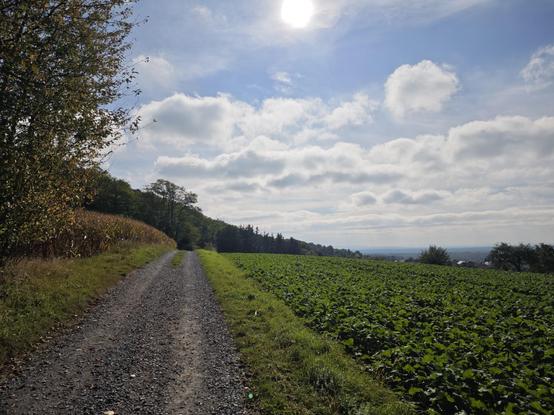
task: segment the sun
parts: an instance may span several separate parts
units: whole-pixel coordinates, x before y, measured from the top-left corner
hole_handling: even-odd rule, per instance
[[[284,0],[282,4],[281,13],[282,20],[287,24],[294,28],[305,28],[310,22],[314,13],[314,5],[312,0]]]

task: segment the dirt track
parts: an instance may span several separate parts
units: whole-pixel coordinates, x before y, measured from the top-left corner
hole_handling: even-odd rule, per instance
[[[13,376],[0,385],[0,414],[101,414],[110,410],[118,414],[244,414],[243,399],[242,371],[222,316],[209,284],[203,274],[196,254],[188,253],[180,267],[174,269],[169,262],[174,254],[169,254],[130,275],[109,292],[73,330],[60,336],[36,354]]]

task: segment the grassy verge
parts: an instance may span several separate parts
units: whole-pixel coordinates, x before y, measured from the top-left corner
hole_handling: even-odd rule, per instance
[[[258,284],[248,278],[227,259],[217,253],[206,251],[199,251],[203,266],[218,298],[242,356],[252,374],[254,401],[258,409],[264,414],[291,414],[298,415],[309,414],[396,415],[413,414],[411,407],[399,401],[398,397],[365,374],[354,361],[346,355],[339,344],[307,329],[286,305],[267,292],[262,291]]]
[[[182,263],[186,252],[184,251],[178,251],[174,256],[172,259],[171,263],[174,268],[175,268],[179,267]]]
[[[135,245],[127,243],[118,245],[103,254],[84,259],[24,260],[1,269],[0,280],[0,367],[10,359],[27,350],[50,330],[59,324],[69,321],[77,314],[83,311],[88,305],[129,272],[144,265],[173,248],[168,245]]]

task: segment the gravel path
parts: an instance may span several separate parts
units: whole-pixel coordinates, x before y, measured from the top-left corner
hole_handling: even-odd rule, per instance
[[[174,269],[169,262],[174,254],[169,254],[130,275],[109,292],[103,300],[71,331],[59,337],[29,359],[20,369],[18,373],[0,384],[0,414],[100,414],[113,412],[118,415],[127,414],[218,414],[244,414],[243,399],[243,373],[221,313],[195,253],[188,253],[180,267]]]

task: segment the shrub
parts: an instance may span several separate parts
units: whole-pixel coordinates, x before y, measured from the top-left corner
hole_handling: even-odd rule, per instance
[[[422,251],[419,257],[419,262],[427,264],[444,265],[448,265],[451,261],[448,253],[446,249],[441,247],[434,246],[430,246],[427,250]]]

